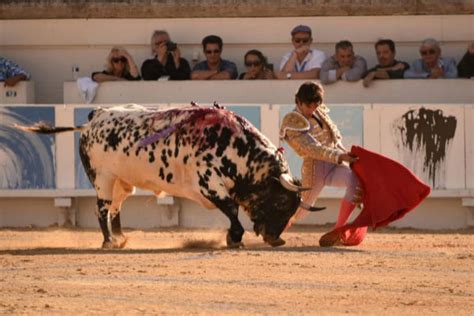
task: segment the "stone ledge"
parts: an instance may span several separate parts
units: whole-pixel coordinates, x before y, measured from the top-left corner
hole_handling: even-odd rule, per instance
[[[437,0],[428,1],[422,0],[359,0],[355,1],[337,0],[328,1],[320,0],[282,0],[274,1],[260,0],[248,1],[222,0],[114,0],[110,1],[102,0],[89,1],[45,0],[36,1],[28,0],[3,0],[0,6],[0,19],[18,19],[89,18],[177,18],[242,17],[286,17],[309,16],[370,16],[393,15],[441,15],[474,14],[474,2],[470,0],[453,0],[449,1]]]

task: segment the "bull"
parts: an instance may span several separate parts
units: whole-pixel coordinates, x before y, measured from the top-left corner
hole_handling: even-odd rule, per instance
[[[163,110],[131,104],[107,108],[97,108],[90,113],[86,124],[75,127],[54,127],[41,123],[30,127],[16,126],[26,131],[49,134],[71,131],[80,131],[80,156],[87,175],[97,193],[97,216],[103,236],[102,248],[123,248],[127,240],[122,232],[120,218],[121,205],[127,197],[133,193],[136,187],[152,191],[157,195],[163,192],[175,196],[191,199],[206,208],[218,208],[231,220],[226,239],[228,247],[241,247],[244,230],[238,218],[239,206],[243,208],[253,221],[255,234],[263,236],[264,241],[273,246],[281,246],[286,242],[279,237],[300,205],[313,212],[322,209],[301,204],[301,183],[291,175],[287,162],[280,151],[246,119],[219,106],[206,108],[193,105],[187,107]]]

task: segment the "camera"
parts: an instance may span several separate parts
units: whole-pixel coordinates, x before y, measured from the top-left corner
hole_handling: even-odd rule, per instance
[[[172,52],[176,50],[177,46],[177,44],[176,43],[171,41],[167,41],[166,43],[167,49],[168,52]]]

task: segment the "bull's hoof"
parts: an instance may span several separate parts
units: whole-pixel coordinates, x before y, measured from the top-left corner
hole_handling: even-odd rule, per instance
[[[264,241],[268,244],[273,247],[278,247],[283,245],[287,242],[281,238],[279,237],[277,238],[264,238]]]
[[[102,245],[102,248],[105,249],[117,249],[124,248],[128,240],[124,235],[120,235],[122,236],[114,236],[112,239],[112,241],[104,241]]]
[[[322,247],[330,247],[335,246],[342,245],[342,242],[339,233],[335,232],[328,232],[321,237],[319,241],[319,245]]]
[[[233,248],[231,249],[240,248],[244,246],[244,244],[240,241],[233,241],[229,233],[228,233],[226,237],[226,241],[228,249],[229,248]]]

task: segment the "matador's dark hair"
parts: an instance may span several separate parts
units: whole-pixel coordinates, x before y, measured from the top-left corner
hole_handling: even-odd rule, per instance
[[[295,103],[299,103],[299,102],[303,103],[308,104],[315,102],[318,104],[322,104],[323,102],[324,91],[322,87],[319,83],[309,81],[302,84],[298,90],[295,96]]]

